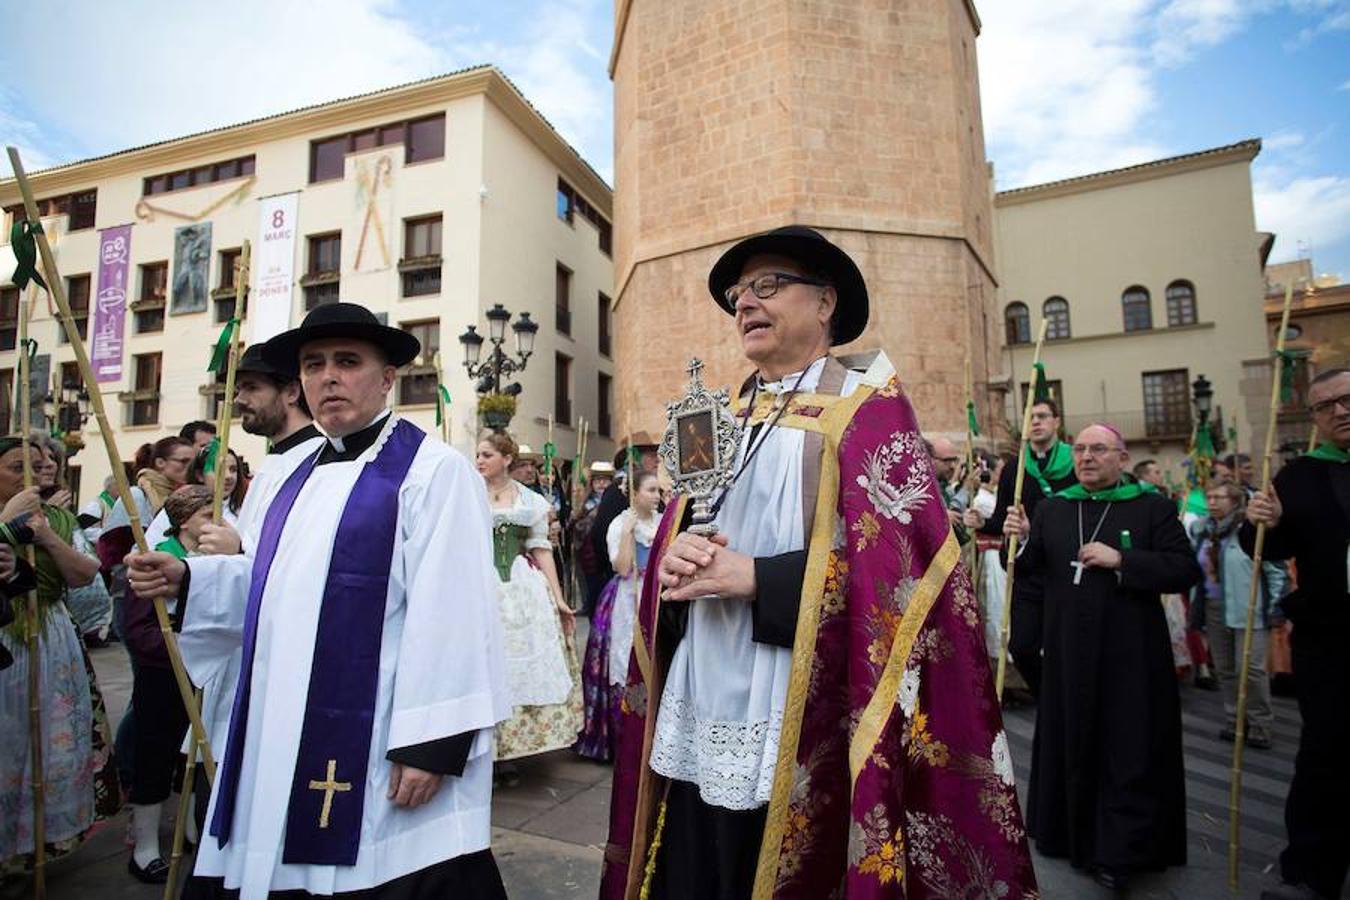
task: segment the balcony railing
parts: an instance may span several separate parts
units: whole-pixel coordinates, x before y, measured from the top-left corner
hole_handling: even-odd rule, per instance
[[[1065,433],[1071,438],[1079,431],[1091,424],[1098,423],[1109,424],[1119,430],[1127,442],[1142,441],[1189,441],[1194,428],[1194,420],[1188,408],[1182,417],[1181,411],[1173,409],[1156,412],[1143,410],[1123,410],[1065,415],[1063,421]]]

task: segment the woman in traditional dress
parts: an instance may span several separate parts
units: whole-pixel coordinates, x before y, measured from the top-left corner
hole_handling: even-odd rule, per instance
[[[641,471],[636,474],[631,506],[612,521],[607,531],[606,540],[610,560],[616,574],[602,590],[592,617],[583,670],[583,691],[585,703],[585,725],[575,747],[581,755],[604,763],[612,759],[617,741],[621,707],[632,645],[638,600],[650,550],[660,518],[658,514],[661,498],[660,484],[655,473]]]
[[[496,757],[499,762],[572,746],[583,723],[579,666],[570,639],[574,626],[574,615],[563,599],[548,535],[548,500],[509,477],[510,467],[518,447],[505,433],[492,433],[478,444],[475,463],[486,483],[494,524],[494,561],[499,578],[508,688],[512,699],[513,717],[496,728]],[[503,770],[502,775],[510,780],[510,770]]]
[[[21,544],[30,542],[35,546],[38,634],[36,661],[30,657],[28,643],[30,620],[25,593],[12,598],[14,621],[0,630],[0,643],[15,662],[0,673],[0,872],[31,866],[34,843],[29,701],[29,667],[38,665],[45,796],[45,845],[49,861],[76,849],[99,816],[95,778],[108,760],[104,746],[102,759],[93,745],[94,709],[83,649],[74,624],[63,602],[67,588],[85,585],[98,573],[98,562],[72,548],[70,541],[78,523],[71,511],[41,504],[38,487],[23,490],[24,453],[30,453],[34,469],[42,465],[41,452],[15,437],[0,438],[0,521],[8,524],[0,539],[22,556]]]

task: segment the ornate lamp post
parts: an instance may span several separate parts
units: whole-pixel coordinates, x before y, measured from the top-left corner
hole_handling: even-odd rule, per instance
[[[1215,450],[1209,418],[1212,412],[1213,394],[1212,383],[1201,373],[1192,384],[1192,400],[1196,415],[1195,444],[1194,448],[1197,482],[1203,488],[1207,486],[1215,454]]]
[[[487,341],[492,345],[486,360],[481,358],[485,338],[477,332],[475,325],[469,325],[459,339],[464,351],[463,363],[470,378],[478,379],[476,390],[483,398],[479,403],[488,426],[501,429],[507,425],[514,411],[514,397],[522,391],[519,383],[502,384],[503,378],[524,370],[533,351],[538,324],[532,321],[528,312],[521,312],[513,323],[510,312],[498,303],[485,313],[488,323]],[[503,350],[508,322],[515,338],[515,356],[510,355]],[[490,400],[497,396],[511,400]]]
[[[42,399],[43,415],[51,432],[60,434],[69,456],[73,456],[83,447],[82,430],[90,414],[90,395],[83,385],[70,383],[62,383],[57,394],[46,394]]]

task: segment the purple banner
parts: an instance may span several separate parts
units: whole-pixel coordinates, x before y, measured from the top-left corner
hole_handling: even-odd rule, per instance
[[[126,290],[130,260],[129,252],[131,224],[104,229],[100,234],[100,264],[97,295],[89,341],[91,363],[97,383],[118,381],[122,378],[126,301]]]

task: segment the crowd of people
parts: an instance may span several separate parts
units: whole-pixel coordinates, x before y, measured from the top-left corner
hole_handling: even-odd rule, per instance
[[[1016,458],[973,451],[967,464],[955,444],[938,438],[926,445],[952,520],[970,531],[992,667],[1005,649],[1020,681],[1004,691],[1004,705],[1037,704],[1027,830],[1044,855],[1067,858],[1108,887],[1123,888],[1135,874],[1186,863],[1185,803],[1179,683],[1221,692],[1225,721],[1212,738],[1232,744],[1241,733],[1248,749],[1269,750],[1275,743],[1274,681],[1298,697],[1302,731],[1286,808],[1288,844],[1280,859],[1281,886],[1262,892],[1269,898],[1338,897],[1350,862],[1350,833],[1333,813],[1350,788],[1330,752],[1347,728],[1346,663],[1329,649],[1325,627],[1344,623],[1349,613],[1344,602],[1350,507],[1350,485],[1341,484],[1350,423],[1349,370],[1330,370],[1317,377],[1310,392],[1311,409],[1324,444],[1280,469],[1270,491],[1262,491],[1249,455],[1199,460],[1191,488],[1170,486],[1156,460],[1131,461],[1121,434],[1109,424],[1092,425],[1065,442],[1058,407],[1051,398],[1033,402],[1021,506],[1013,505]],[[1016,557],[1010,635],[1001,635],[1007,538],[1015,534],[1023,543]],[[1268,526],[1261,566],[1253,562],[1257,524]],[[1250,657],[1241,672],[1252,597]],[[1294,516],[1284,516],[1284,496],[1298,496]],[[1245,680],[1245,717],[1238,723],[1239,694]]]
[[[1137,874],[1187,862],[1180,680],[1221,689],[1228,720],[1216,738],[1268,749],[1275,740],[1267,656],[1288,645],[1304,730],[1288,802],[1278,898],[1338,897],[1350,857],[1342,747],[1349,666],[1337,645],[1350,563],[1350,370],[1320,374],[1308,393],[1324,443],[1260,489],[1248,459],[1222,460],[1196,490],[1172,496],[1153,460],[1133,462],[1117,429],[1099,422],[1065,440],[1054,401],[1033,403],[1024,459],[926,439],[884,353],[847,367],[831,350],[863,333],[870,309],[866,283],[854,260],[816,231],[794,225],[735,243],[708,273],[709,296],[731,318],[751,372],[732,402],[740,433],[707,522],[693,517],[646,433],[631,434],[614,459],[561,464],[499,430],[482,433],[470,461],[389,408],[397,371],[421,352],[417,340],[354,303],[325,304],[239,360],[234,412],[269,448],[254,472],[201,421],[141,448],[128,468],[130,505],[105,490],[77,511],[64,481],[61,445],[40,434],[0,441],[0,858],[8,873],[32,864],[34,844],[28,669],[40,667],[47,859],[71,852],[102,821],[131,805],[129,874],[151,884],[168,879],[159,825],[175,787],[192,795],[184,827],[197,852],[185,898],[506,896],[490,846],[492,793],[516,784],[521,760],[564,749],[615,768],[600,898],[747,898],[763,885],[786,896],[1036,896],[1029,841],[1119,891]],[[87,649],[120,641],[133,671],[132,702],[113,739]],[[1027,817],[1022,816],[999,702],[1037,706]],[[164,602],[207,738],[196,742],[155,606]],[[1239,673],[1252,582],[1259,586],[1251,666]],[[210,750],[216,777],[183,772],[184,758]],[[992,675],[1007,655],[1012,678],[1000,699]],[[1265,530],[1264,564],[1252,563],[1257,526]],[[1238,685],[1246,684],[1246,720],[1238,721]],[[135,547],[138,522],[151,550]]]

